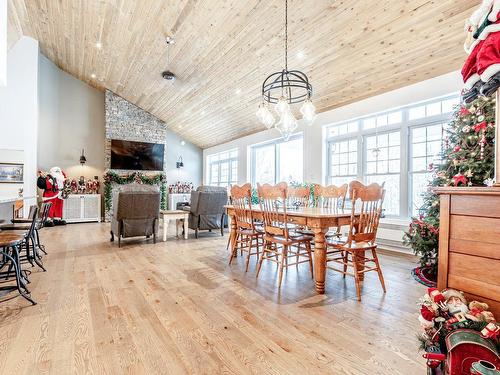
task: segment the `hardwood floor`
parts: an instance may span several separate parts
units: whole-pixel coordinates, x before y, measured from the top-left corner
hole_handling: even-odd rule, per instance
[[[264,263],[259,278],[255,279],[255,262],[251,261],[249,272],[244,272],[245,260],[240,256],[228,267],[227,237],[201,233],[199,239],[179,240],[172,237],[155,245],[137,239],[125,240],[122,248],[108,242],[109,224],[71,225],[44,229],[42,237],[49,253],[43,260],[49,272],[32,271],[30,288],[39,305],[32,307],[21,297],[0,304],[0,374],[125,374],[370,374],[425,374],[425,364],[417,350],[416,333],[418,329],[416,302],[426,289],[411,278],[410,271],[415,262],[411,257],[380,254],[387,290],[384,296],[375,273],[366,274],[361,303],[357,302],[353,279],[329,272],[325,296],[316,294],[307,264],[289,268],[284,277],[281,294],[277,291],[277,269],[274,263]]]

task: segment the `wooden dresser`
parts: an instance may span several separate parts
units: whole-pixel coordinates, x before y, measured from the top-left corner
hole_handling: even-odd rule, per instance
[[[434,191],[440,195],[440,226],[439,249],[438,289],[443,289],[448,287],[463,291],[469,300],[474,299],[488,303],[496,318],[500,320],[500,187],[448,187],[438,188]]]

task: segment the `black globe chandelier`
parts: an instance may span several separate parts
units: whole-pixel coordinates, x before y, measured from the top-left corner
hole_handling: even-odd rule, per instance
[[[306,74],[298,70],[288,70],[288,0],[285,0],[285,43],[284,70],[273,73],[266,78],[262,85],[262,101],[256,114],[259,120],[270,130],[273,126],[279,130],[283,137],[287,140],[296,129],[298,125],[297,121],[292,112],[290,104],[303,103],[300,109],[301,114],[308,125],[311,125],[316,117],[315,108],[311,100],[312,94],[312,87]],[[273,104],[275,110],[279,117],[278,123],[276,122],[274,116],[268,107]]]

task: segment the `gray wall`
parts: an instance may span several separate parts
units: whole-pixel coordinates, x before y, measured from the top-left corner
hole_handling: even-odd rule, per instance
[[[105,125],[104,102],[104,93],[86,84],[61,70],[44,56],[40,54],[39,65],[39,119],[38,144],[38,169],[47,170],[54,166],[59,166],[65,171],[69,178],[76,178],[83,175],[89,179],[96,175],[100,177],[101,181],[104,170],[104,129]],[[79,158],[83,148],[88,162],[82,167],[79,163]]]
[[[38,145],[38,169],[47,170],[54,166],[61,166],[70,178],[76,178],[83,174],[87,179],[97,175],[101,178],[109,161],[105,146],[110,144],[106,137],[105,93],[91,87],[61,70],[40,53],[39,66],[39,120]],[[108,99],[114,97],[115,109],[120,109],[116,117],[122,120],[113,123],[113,130],[109,135],[118,139],[127,139],[140,141],[161,142],[162,139],[166,139],[165,171],[168,185],[180,181],[194,182],[195,187],[202,183],[202,149],[188,142],[182,145],[180,137],[166,129],[166,124],[148,113],[108,91]],[[147,120],[155,125],[146,127],[156,133],[148,137],[143,132],[133,136],[129,133],[138,129],[126,119],[130,109],[135,113],[133,117]],[[87,162],[83,168],[78,164],[82,147],[84,148]],[[181,154],[185,168],[176,170],[176,161]],[[120,127],[124,136],[118,136]]]
[[[186,141],[184,146],[181,144],[182,138],[170,131],[167,131],[166,154],[166,167],[167,183],[170,185],[178,181],[185,182],[192,182],[196,188],[198,186],[202,184],[203,164],[203,154],[202,149]],[[176,163],[179,157],[181,155],[185,167],[181,169],[176,169]]]

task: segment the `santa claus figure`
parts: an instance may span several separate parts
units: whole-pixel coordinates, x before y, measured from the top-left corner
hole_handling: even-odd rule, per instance
[[[459,315],[461,316],[467,314],[469,311],[466,300],[462,292],[452,289],[447,289],[442,293],[446,300],[445,305],[446,303],[446,309],[450,315],[454,316]]]
[[[44,190],[43,195],[43,202],[52,202],[52,205],[48,215],[48,220],[45,226],[60,225],[64,225],[67,223],[62,219],[63,207],[63,202],[62,195],[66,176],[60,167],[52,167],[47,175],[40,174],[40,176],[37,183],[38,187]]]
[[[468,36],[464,46],[467,53],[469,55],[462,69],[462,75],[464,83],[464,90],[462,94],[463,98],[466,103],[472,102],[480,94],[488,96],[495,92],[500,86],[500,0],[484,0],[480,6],[466,22],[466,29]]]

